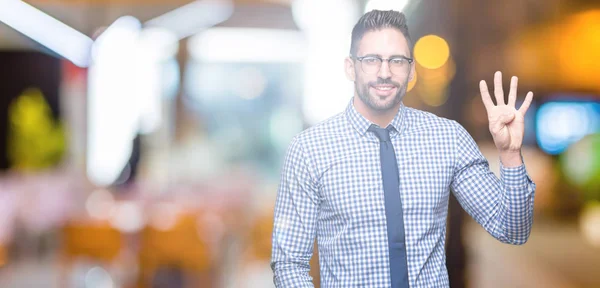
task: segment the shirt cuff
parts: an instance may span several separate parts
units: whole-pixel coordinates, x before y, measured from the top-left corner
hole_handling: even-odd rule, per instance
[[[505,167],[500,161],[500,172],[501,178],[503,182],[505,187],[522,187],[529,184],[533,182],[527,173],[524,163],[517,167]]]

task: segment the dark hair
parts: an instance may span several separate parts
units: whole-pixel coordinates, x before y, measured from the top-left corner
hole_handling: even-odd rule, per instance
[[[357,51],[359,44],[365,33],[372,31],[388,28],[392,28],[396,29],[402,33],[406,39],[410,49],[412,52],[412,42],[409,33],[405,15],[401,12],[391,10],[387,11],[373,10],[364,14],[357,22],[352,31],[352,37],[350,51],[350,55],[356,56],[355,54]]]

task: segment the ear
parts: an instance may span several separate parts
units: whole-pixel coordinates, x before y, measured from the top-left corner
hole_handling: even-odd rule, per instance
[[[414,76],[416,72],[415,67],[415,63],[417,62],[413,61],[411,64],[411,68],[409,76],[409,82],[414,80]]]
[[[353,60],[349,57],[346,57],[345,62],[345,72],[347,79],[353,82],[355,81],[356,77],[355,71],[354,64]]]

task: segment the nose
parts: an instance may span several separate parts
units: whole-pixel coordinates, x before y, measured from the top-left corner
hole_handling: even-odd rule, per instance
[[[391,73],[388,61],[384,61],[386,60],[382,61],[381,66],[379,70],[378,76],[383,79],[386,79],[391,78]]]

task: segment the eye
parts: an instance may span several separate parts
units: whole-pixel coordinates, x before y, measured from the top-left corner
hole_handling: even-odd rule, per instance
[[[367,64],[375,64],[381,61],[377,58],[373,57],[368,57],[363,59],[363,62]]]
[[[395,58],[390,60],[390,64],[395,65],[402,65],[408,62],[407,61],[407,60],[403,58]]]

